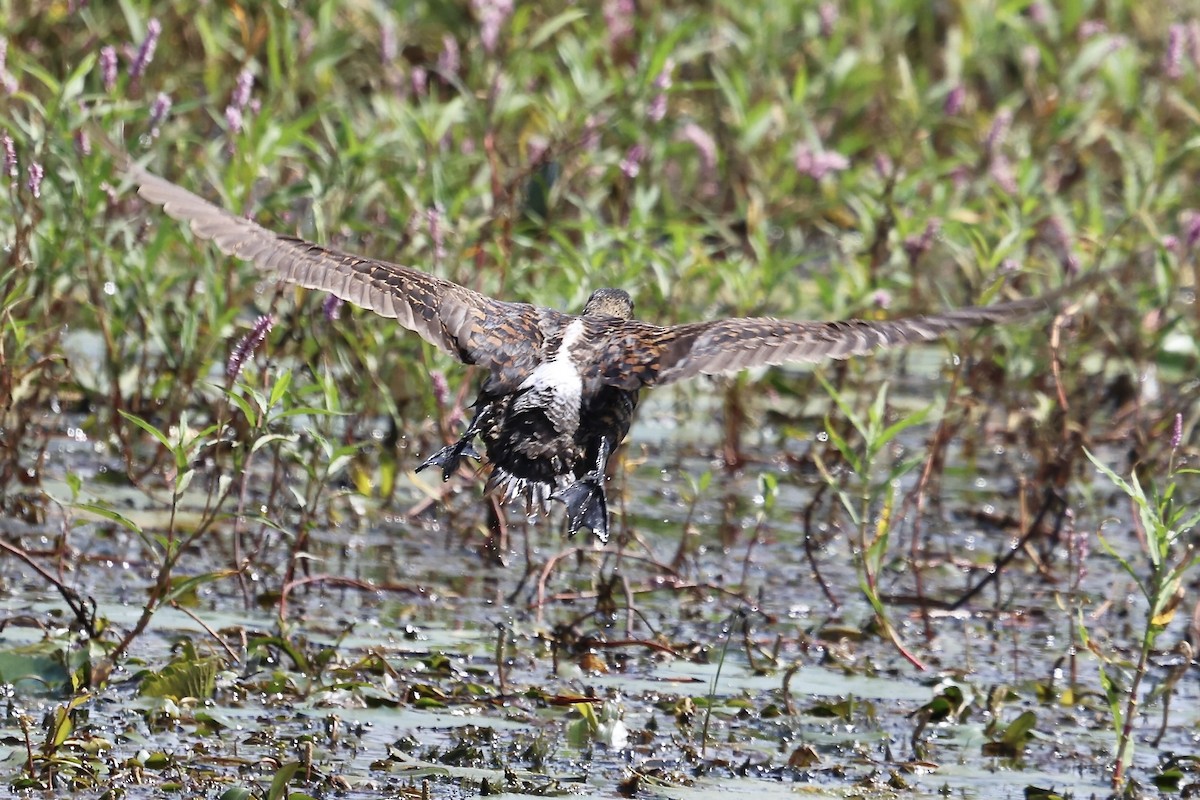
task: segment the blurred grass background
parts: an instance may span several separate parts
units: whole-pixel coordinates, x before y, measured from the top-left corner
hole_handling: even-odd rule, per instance
[[[973,356],[983,365],[962,379],[963,403],[990,406],[1011,426],[1053,420],[1060,397],[1091,437],[1128,438],[1133,461],[1154,457],[1177,410],[1195,425],[1195,280],[1200,229],[1195,187],[1200,106],[1200,20],[1184,3],[1088,2],[776,2],[511,4],[500,0],[461,2],[154,3],[0,2],[5,51],[0,111],[7,179],[0,189],[0,398],[0,489],[35,482],[50,409],[83,410],[97,442],[129,448],[123,409],[166,423],[214,402],[230,350],[258,315],[272,309],[280,318],[247,381],[265,383],[280,365],[306,365],[348,420],[347,441],[380,416],[394,421],[386,443],[413,437],[423,445],[455,431],[454,403],[438,385],[451,364],[397,326],[346,308],[334,322],[319,298],[274,286],[245,264],[224,258],[136,199],[95,137],[108,136],[153,170],[280,231],[422,268],[501,297],[574,309],[601,284],[628,288],[643,318],[668,323],[734,313],[812,318],[896,316],[1038,293],[1081,271],[1122,267],[1124,281],[1104,288],[1062,344],[1063,385],[1051,384],[1046,322],[997,332]],[[735,381],[727,417],[756,385],[801,397],[820,388],[810,380],[769,374]]]

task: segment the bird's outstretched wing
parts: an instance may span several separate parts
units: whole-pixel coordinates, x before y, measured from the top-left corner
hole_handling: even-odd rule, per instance
[[[661,385],[700,375],[730,373],[753,367],[849,358],[875,350],[935,339],[948,332],[1017,320],[1052,306],[1052,301],[1076,287],[1072,286],[1041,297],[890,321],[791,321],[766,318],[734,318],[664,327],[634,321],[596,344],[593,379],[605,384],[629,390]]]
[[[127,163],[125,169],[143,198],[162,207],[173,218],[187,223],[198,237],[213,241],[222,252],[251,262],[283,280],[307,288],[326,291],[346,301],[392,319],[458,360],[490,369],[496,380],[519,383],[538,363],[542,341],[541,319],[558,313],[527,304],[498,301],[460,285],[408,267],[343,253],[294,237],[277,234],[252,221],[233,214],[135,164]]]

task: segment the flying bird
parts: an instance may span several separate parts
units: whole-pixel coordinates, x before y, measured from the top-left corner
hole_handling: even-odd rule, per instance
[[[485,491],[543,507],[552,499],[565,503],[568,534],[585,529],[607,542],[606,464],[629,430],[640,390],[703,375],[732,373],[753,367],[849,358],[880,349],[935,339],[947,332],[1014,320],[1044,309],[1076,284],[1041,297],[888,321],[795,321],[766,318],[733,318],[665,326],[634,319],[631,295],[618,288],[601,288],[592,293],[580,314],[495,299],[455,283],[409,267],[347,253],[270,230],[219,207],[128,161],[125,168],[141,195],[227,254],[249,261],[289,283],[326,292],[399,323],[459,361],[488,370],[474,405],[475,415],[459,440],[429,457],[417,470],[437,466],[448,480],[464,458],[480,458],[472,443],[478,436],[492,469]]]

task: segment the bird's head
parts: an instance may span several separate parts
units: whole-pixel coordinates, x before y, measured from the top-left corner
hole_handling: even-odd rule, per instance
[[[612,288],[602,288],[593,292],[584,307],[583,316],[606,316],[629,320],[633,314],[633,301],[629,294],[623,290]]]

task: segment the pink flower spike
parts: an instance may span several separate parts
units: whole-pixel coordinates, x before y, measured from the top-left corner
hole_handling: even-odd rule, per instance
[[[251,329],[237,344],[228,359],[226,373],[231,380],[236,380],[242,369],[246,360],[262,345],[273,326],[275,320],[269,315],[263,315],[257,319]]]
[[[118,69],[118,61],[116,49],[112,45],[101,48],[99,59],[103,85],[106,91],[110,92],[115,88],[117,79]]]
[[[40,198],[40,191],[42,182],[44,178],[44,168],[39,162],[31,162],[28,168],[28,172],[27,187],[34,198],[36,199]]]
[[[1182,66],[1184,46],[1187,33],[1185,26],[1181,24],[1173,24],[1169,26],[1166,50],[1163,57],[1163,72],[1168,79],[1174,81],[1179,80],[1183,74]]]
[[[153,59],[158,41],[162,31],[161,23],[156,19],[151,19],[147,25],[147,33],[130,65],[129,72],[130,78],[134,81],[139,80]]]

